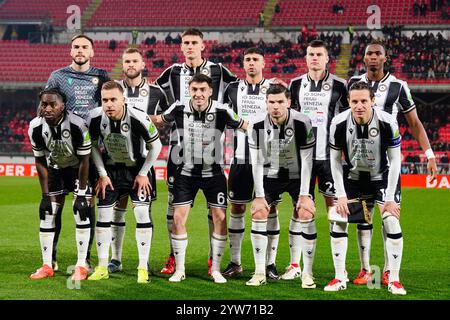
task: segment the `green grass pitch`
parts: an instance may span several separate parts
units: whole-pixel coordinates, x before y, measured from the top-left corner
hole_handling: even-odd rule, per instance
[[[450,233],[449,190],[404,188],[403,194],[401,223],[404,237],[404,250],[401,274],[401,280],[408,292],[406,297],[392,296],[383,285],[380,289],[369,289],[365,286],[356,286],[350,283],[346,291],[335,293],[324,292],[323,287],[334,277],[328,226],[324,210],[323,200],[319,198],[317,219],[318,237],[314,273],[319,288],[312,290],[301,289],[300,280],[271,282],[261,287],[246,287],[245,283],[253,271],[253,261],[250,239],[250,217],[248,213],[243,249],[244,276],[222,285],[214,284],[207,275],[208,242],[207,221],[204,197],[200,192],[188,220],[188,231],[189,241],[186,260],[187,279],[181,283],[169,283],[166,276],[159,274],[169,249],[165,220],[167,192],[163,182],[158,182],[158,200],[152,205],[154,232],[150,262],[155,273],[148,285],[137,284],[137,251],[135,241],[135,223],[133,213],[128,209],[124,251],[123,272],[111,275],[109,280],[94,282],[82,281],[80,289],[69,289],[67,285],[68,274],[63,271],[76,262],[75,225],[70,206],[66,206],[63,215],[63,227],[59,245],[58,258],[60,269],[53,278],[32,282],[28,277],[41,263],[38,232],[39,228],[38,207],[40,199],[40,190],[37,178],[0,177],[0,213],[1,217],[0,248],[0,299],[88,299],[188,300],[229,299],[264,300],[306,299],[450,299],[449,247]],[[281,273],[289,262],[288,229],[291,207],[289,199],[285,197],[280,207],[281,236],[277,259],[278,268]],[[359,270],[359,263],[356,242],[356,228],[352,224],[349,229],[349,248],[347,258],[347,268],[350,279],[354,278]],[[371,264],[382,268],[384,263],[379,215],[377,211],[375,217]],[[229,252],[227,248],[222,264],[223,269],[229,261]],[[96,262],[96,249],[93,247],[93,262]]]

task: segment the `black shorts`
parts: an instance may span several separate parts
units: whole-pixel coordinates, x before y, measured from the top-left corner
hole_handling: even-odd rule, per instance
[[[167,161],[166,182],[166,183],[170,192],[173,188],[175,179],[178,174],[179,170],[179,167],[181,163],[181,158],[179,155],[179,146],[175,145],[170,145],[168,155]]]
[[[292,199],[294,205],[297,203],[300,192],[300,186],[301,184],[300,179],[282,179],[270,178],[264,177],[264,182],[265,198],[269,206],[275,205],[281,202],[281,196],[284,192],[288,192]]]
[[[223,174],[207,178],[190,177],[180,174],[176,178],[176,182],[173,188],[173,206],[192,205],[199,189],[201,189],[205,195],[208,207],[214,207],[227,208],[227,200],[226,196],[227,192],[227,185],[225,176]]]
[[[151,200],[152,202],[156,200],[157,200],[157,184],[155,172],[154,167],[151,167],[150,171],[149,175],[150,174],[149,178],[152,189],[151,192]],[[120,200],[123,198],[128,198],[129,195],[127,194],[123,194],[120,196]]]
[[[79,184],[78,176],[79,168],[68,167],[68,168],[55,169],[51,167],[48,167],[48,187],[50,196],[66,195],[72,191],[76,196],[78,190]],[[87,184],[88,188],[86,192],[86,197],[88,198],[92,197],[92,187],[88,178]]]
[[[134,204],[141,204],[148,205],[151,200],[151,195],[144,196],[143,194],[138,194],[137,188],[133,188],[134,181],[139,172],[140,167],[111,167],[107,166],[106,169],[108,176],[111,180],[114,190],[107,188],[105,192],[105,196],[104,200],[99,193],[98,206],[101,207],[108,207],[116,205],[117,201],[122,198],[129,195],[131,199]],[[150,184],[152,184],[152,178],[149,173]]]
[[[232,164],[230,168],[228,179],[228,198],[231,203],[238,204],[244,204],[248,203],[252,201],[254,197],[254,184],[252,172],[252,168],[251,164]]]
[[[335,195],[334,182],[332,176],[330,164],[330,160],[313,160],[313,164],[310,185],[309,193],[314,197],[315,189],[316,177],[318,181],[318,188],[319,192],[328,197],[334,197]]]
[[[382,180],[376,181],[369,181],[366,179],[358,180],[354,180],[348,179],[346,173],[344,176],[344,185],[347,196],[348,199],[352,199],[359,198],[380,204],[384,204],[386,195],[385,190],[387,186],[387,177],[388,173],[384,172]],[[394,199],[397,204],[401,204],[401,198],[400,177],[399,177],[395,192]]]

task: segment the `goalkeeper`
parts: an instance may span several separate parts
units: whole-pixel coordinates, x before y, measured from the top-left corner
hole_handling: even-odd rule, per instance
[[[349,101],[350,109],[336,116],[331,123],[329,140],[332,175],[335,183],[337,201],[336,210],[342,217],[347,217],[350,213],[348,204],[350,200],[358,198],[371,202],[376,201],[380,206],[384,227],[387,231],[387,239],[386,243],[389,262],[392,267],[389,282],[388,289],[392,294],[406,295],[406,291],[399,280],[399,274],[403,248],[403,239],[399,221],[400,217],[400,202],[398,180],[401,163],[400,137],[397,123],[395,118],[386,112],[373,108],[375,102],[374,93],[368,84],[363,82],[356,82],[349,89]],[[334,222],[331,226],[331,243],[332,253],[335,270],[335,278],[323,289],[327,291],[338,291],[346,289],[345,261],[347,249],[347,222]],[[340,162],[343,153],[344,161]]]

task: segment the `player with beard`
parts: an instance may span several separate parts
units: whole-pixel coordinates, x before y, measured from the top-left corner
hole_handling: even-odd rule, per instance
[[[67,100],[65,106],[67,110],[87,120],[90,110],[100,106],[100,90],[103,83],[109,80],[109,76],[105,70],[93,67],[89,64],[94,56],[93,44],[93,40],[86,35],[80,34],[74,36],[71,40],[71,49],[70,53],[72,60],[71,65],[52,72],[47,82],[46,89],[51,88],[56,88],[65,95]],[[53,256],[52,256],[54,271],[58,270],[58,266],[56,261],[57,245],[61,228],[61,219],[62,209],[58,209],[56,216],[56,228],[53,246]],[[95,225],[95,201],[92,201],[91,212],[89,217],[91,225],[91,236],[89,242],[87,257],[87,263],[90,267],[90,251],[94,235]],[[90,166],[89,179],[93,185],[96,173],[93,165]]]
[[[122,56],[122,68],[125,79],[117,81],[123,89],[126,100],[127,107],[132,107],[145,112],[151,117],[166,110],[168,107],[165,94],[159,87],[149,84],[146,78],[142,77],[142,72],[145,67],[143,56],[139,49],[130,47],[125,50]],[[114,208],[111,226],[112,240],[111,245],[112,253],[111,260],[108,266],[109,273],[117,272],[122,270],[122,250],[125,231],[125,215],[128,201],[128,197],[125,195],[119,200],[119,204]],[[156,200],[156,180],[153,166],[151,169],[151,182],[152,188],[151,201]],[[149,206],[150,211],[152,206]]]

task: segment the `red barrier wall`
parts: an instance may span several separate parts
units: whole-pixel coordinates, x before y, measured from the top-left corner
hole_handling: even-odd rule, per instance
[[[406,174],[408,175],[402,175],[401,180],[402,187],[410,187],[433,188],[450,188],[450,175],[439,175],[436,181],[428,182],[427,175],[423,174],[412,175]],[[0,176],[37,176],[36,166],[33,164],[0,164]],[[166,180],[166,167],[155,167],[156,176],[157,180]],[[229,170],[225,170],[227,175]]]

